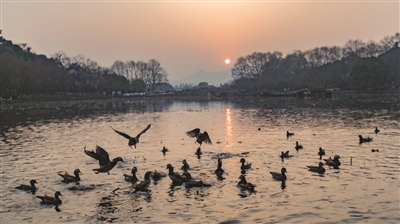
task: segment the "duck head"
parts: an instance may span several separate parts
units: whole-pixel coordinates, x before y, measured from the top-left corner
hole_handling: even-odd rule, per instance
[[[287,172],[286,168],[282,168],[281,171],[282,174],[287,173]]]
[[[55,197],[58,198],[59,196],[63,196],[62,195],[60,191],[56,191],[55,193]]]
[[[244,164],[245,163],[245,159],[243,158],[241,158],[239,163],[243,163]]]
[[[321,167],[325,165],[321,162],[319,162],[319,167]]]
[[[131,171],[131,174],[135,174],[137,172],[137,168],[135,167],[133,167]]]
[[[173,170],[174,167],[170,164],[167,164],[167,169],[172,170]]]
[[[151,173],[152,175],[152,171],[147,171],[145,174],[144,178],[145,180],[149,180],[150,178]]]
[[[30,183],[33,187],[35,183],[36,184],[37,184],[36,180],[31,180]]]
[[[80,170],[79,169],[75,169],[74,171],[74,175],[77,176],[80,174],[82,174]]]

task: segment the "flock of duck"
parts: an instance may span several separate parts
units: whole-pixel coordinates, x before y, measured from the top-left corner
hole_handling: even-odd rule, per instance
[[[181,166],[182,174],[174,171],[174,167],[170,164],[167,164],[168,174],[161,171],[146,171],[143,181],[139,181],[136,175],[138,170],[137,167],[133,167],[130,175],[124,174],[124,180],[132,183],[135,191],[147,191],[151,183],[150,178],[157,181],[167,176],[171,179],[173,185],[183,185],[187,188],[198,187],[209,187],[213,185],[205,183],[201,180],[197,180],[189,174],[190,166],[184,158]],[[100,146],[96,146],[95,152],[87,150],[85,145],[84,150],[85,154],[97,160],[99,164],[99,168],[92,169],[96,174],[101,173],[109,173],[115,166],[119,162],[123,160],[120,156],[110,160],[108,152]],[[239,177],[240,180],[237,185],[240,189],[254,192],[256,185],[246,181],[245,171],[251,169],[251,163],[246,163],[245,158],[241,158],[239,162],[242,173]],[[321,174],[325,172],[325,165],[338,170],[341,164],[339,155],[335,155],[334,158],[322,159],[326,163],[319,162],[318,166],[307,166],[309,171]],[[210,137],[206,131],[202,133],[198,127],[185,133],[188,136],[196,139],[195,143],[202,145],[202,143],[208,144],[212,144]],[[139,137],[151,128],[151,123],[134,137],[119,131],[111,127],[116,133],[128,139],[128,146],[131,148],[139,143]],[[81,170],[75,169],[72,175],[66,172],[63,174],[58,173],[64,183],[75,183],[79,185]],[[61,191],[56,191],[53,197],[45,195],[36,197],[41,199],[41,204],[53,204],[58,205],[62,203],[60,196],[62,196]],[[280,172],[270,172],[272,178],[285,184],[287,171],[284,166]],[[23,184],[15,188],[18,189],[28,191],[35,193],[38,189],[35,184],[39,184],[35,180],[31,180],[29,185]],[[224,179],[223,175],[225,171],[222,168],[222,159],[218,157],[217,168],[214,172],[220,180]],[[359,134],[359,144],[372,141],[370,137],[364,138]],[[282,151],[280,157],[282,160],[292,157],[288,151],[284,152]],[[318,153],[320,161],[325,154],[325,150],[320,147]],[[202,154],[201,149],[199,146],[195,153],[199,159]],[[296,141],[295,150],[303,149],[303,146]],[[286,135],[288,139],[295,134],[287,131]],[[169,150],[164,147],[161,151],[164,155]],[[374,131],[376,135],[381,131],[376,127]],[[372,149],[372,152],[378,152],[380,151]]]

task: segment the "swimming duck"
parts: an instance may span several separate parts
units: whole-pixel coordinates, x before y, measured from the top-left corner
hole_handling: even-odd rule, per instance
[[[185,177],[184,177],[178,173],[174,172],[174,168],[171,164],[167,164],[167,169],[169,170],[168,175],[172,181],[174,185],[175,184],[183,184],[185,180]]]
[[[245,164],[245,160],[246,159],[242,158],[240,159],[240,163],[242,163],[241,168],[242,170],[246,169],[250,169],[251,167],[251,163],[249,163]]]
[[[207,144],[212,144],[212,142],[207,132],[205,131],[202,133],[201,133],[199,128],[196,128],[190,131],[186,132],[187,135],[192,138],[196,137],[196,139],[195,143],[199,143],[201,147],[202,142],[206,143]]]
[[[136,183],[138,180],[137,176],[136,178],[137,167],[133,167],[131,171],[131,174],[133,175],[123,174],[126,181],[133,182],[131,183]]]
[[[309,169],[309,171],[314,172],[318,172],[319,174],[323,174],[325,172],[325,168],[323,166],[325,165],[321,162],[319,162],[319,166],[307,166]]]
[[[288,131],[287,132],[286,134],[288,139],[289,137],[294,135],[293,131],[292,133]]]
[[[362,135],[359,135],[359,143],[361,144],[365,142],[369,142],[372,141],[373,138],[367,137],[368,138],[363,138]]]
[[[289,158],[293,156],[291,155],[289,155],[289,151],[284,152],[282,151],[280,156],[282,160],[285,158]]]
[[[205,183],[201,180],[197,181],[191,180],[190,181],[186,181],[185,183],[185,187],[187,188],[198,187],[208,187],[212,186],[211,184],[207,184]]]
[[[318,155],[320,156],[320,160],[321,160],[323,155],[325,155],[325,150],[320,147],[319,150]]]
[[[341,164],[339,160],[340,158],[340,156],[339,155],[335,155],[333,160],[330,156],[329,159],[324,159],[326,163],[328,166],[332,166],[333,168],[338,169]]]
[[[371,152],[379,152],[379,149],[371,149]]]
[[[284,181],[287,179],[286,174],[285,176],[286,171],[287,173],[286,168],[282,168],[281,171],[281,173],[275,172],[270,172],[272,176],[275,180]]]
[[[86,146],[85,145],[84,152],[85,154],[99,161],[100,168],[96,169],[93,169],[93,171],[96,171],[96,174],[101,173],[108,173],[109,176],[109,171],[114,168],[114,167],[117,163],[119,161],[123,162],[123,159],[121,157],[117,157],[110,161],[109,156],[109,155],[106,150],[100,147],[101,146],[96,146],[96,151],[97,152],[85,150]]]
[[[17,189],[31,191],[33,192],[37,190],[37,187],[34,185],[37,184],[36,180],[30,180],[30,185],[21,184],[20,186],[14,187]]]
[[[184,165],[180,168],[183,170],[185,170],[185,171],[190,169],[190,167],[185,158],[182,162],[183,164]]]
[[[381,131],[376,127],[374,131],[375,133],[376,134],[377,134]]]
[[[136,144],[139,143],[139,138],[141,135],[142,134],[146,132],[151,126],[151,124],[149,124],[146,128],[141,131],[138,135],[135,136],[137,137],[132,137],[125,133],[121,132],[117,130],[116,130],[110,126],[115,132],[124,137],[128,139],[129,139],[128,144],[129,147],[132,148],[132,144],[136,149]]]
[[[199,159],[202,154],[201,149],[202,148],[198,147],[195,153],[195,156],[196,154]]]
[[[164,145],[162,150],[161,150],[164,155],[166,154],[167,151],[168,153],[168,150]]]
[[[148,191],[148,187],[149,187],[151,182],[150,180],[150,176],[152,172],[153,171],[147,171],[145,174],[144,179],[145,180],[139,183],[135,183],[134,186],[135,191]]]
[[[150,177],[155,181],[157,181],[165,177],[166,177],[166,173],[165,173],[161,171],[154,170],[151,174]]]
[[[295,148],[296,150],[303,149],[303,146],[298,144],[298,141],[296,141],[296,145]]]
[[[46,195],[42,196],[37,196],[37,198],[42,199],[41,204],[61,204],[62,202],[60,198],[58,197],[63,195],[59,192],[61,191],[56,191],[55,193],[55,197],[51,197]]]
[[[224,173],[224,170],[222,168],[222,159],[220,158],[218,158],[218,168],[214,171],[216,174],[220,174]]]
[[[66,174],[57,174],[63,178],[62,182],[68,183],[72,182],[76,182],[81,180],[79,174],[82,174],[80,170],[79,169],[75,169],[74,171],[74,175],[71,175],[66,172],[64,173]]]
[[[240,175],[239,178],[240,180],[237,185],[239,187],[242,189],[248,190],[250,191],[254,191],[254,187],[255,189],[256,185],[252,184],[249,182],[248,183],[244,175]]]

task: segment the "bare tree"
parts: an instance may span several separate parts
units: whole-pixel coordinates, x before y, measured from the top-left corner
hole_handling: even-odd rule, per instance
[[[111,67],[111,69],[115,74],[123,76],[125,73],[125,63],[119,60],[118,60],[116,61],[115,61]]]
[[[135,62],[132,60],[128,61],[126,61],[125,64],[125,74],[130,83],[131,83],[133,79],[133,75],[135,70]]]
[[[67,56],[65,52],[63,51],[59,51],[55,53],[51,56],[54,59],[58,65],[63,68],[68,68],[70,66],[71,62],[71,58]]]
[[[357,40],[350,40],[346,42],[344,46],[345,54],[345,55],[349,55],[349,54],[353,53],[361,57],[363,56],[365,49],[366,44],[361,40],[359,39],[355,39]]]
[[[168,75],[167,71],[163,68],[162,68],[160,63],[156,60],[154,59],[150,59],[147,64],[147,71],[149,71],[145,74],[144,81],[146,83],[148,92],[153,93],[158,84],[162,83],[163,82],[168,82],[168,78],[167,80]]]

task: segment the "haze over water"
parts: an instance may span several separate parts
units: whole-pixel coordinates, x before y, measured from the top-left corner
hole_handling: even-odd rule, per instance
[[[188,101],[161,99],[144,100],[84,101],[16,106],[11,110],[2,110],[0,151],[1,163],[1,223],[53,223],[58,222],[81,223],[117,222],[162,223],[222,223],[226,222],[245,223],[399,223],[399,173],[400,123],[398,100],[366,98],[356,100],[351,98],[337,98],[321,100],[286,98],[268,98],[263,100],[223,101]],[[208,188],[195,188],[187,189],[183,186],[172,186],[168,176],[154,184],[152,180],[149,193],[133,193],[132,184],[124,180],[123,174],[129,174],[134,165],[138,168],[138,176],[142,181],[146,170],[168,171],[165,166],[170,162],[180,174],[183,159],[187,160],[191,167],[189,171],[194,178],[213,185]],[[94,150],[97,144],[107,150],[111,159],[120,156],[125,160],[107,174],[96,174],[91,170],[98,167],[98,162],[84,154],[82,149]],[[316,174],[307,170],[308,165],[316,166],[320,161],[317,154],[319,146],[326,150],[325,158],[341,155],[341,169],[330,169],[327,165],[325,174]],[[92,190],[80,191],[67,190],[75,184],[64,184],[56,172],[65,171],[72,173],[77,167],[82,171],[80,186],[96,188]],[[199,160],[194,153],[199,145],[184,133],[195,128],[208,132],[214,145],[202,145],[203,154]],[[257,185],[255,193],[243,191],[236,187],[241,173],[239,159],[244,157],[253,167],[245,173],[247,181]],[[41,205],[36,195],[54,195],[55,190],[61,192],[63,202],[58,213],[53,206]],[[150,123],[152,127],[142,135],[136,149],[128,147],[127,140],[114,132],[109,126],[134,136]],[[35,195],[14,188],[21,184],[28,184],[30,179],[36,179],[39,188]],[[279,172],[283,166],[288,170],[286,184],[273,180],[269,172],[274,171]],[[213,171],[217,168],[217,158],[222,158],[225,179],[219,181]],[[359,134],[373,138],[373,142],[360,144],[357,139]],[[282,161],[279,156],[281,152],[289,150],[293,157]],[[297,152],[294,148],[296,140],[305,147]],[[161,151],[163,145],[169,149],[165,157]],[[294,136],[287,138],[286,131],[295,132]],[[373,132],[376,126],[380,129],[379,135]],[[379,148],[379,153],[370,151]]]

